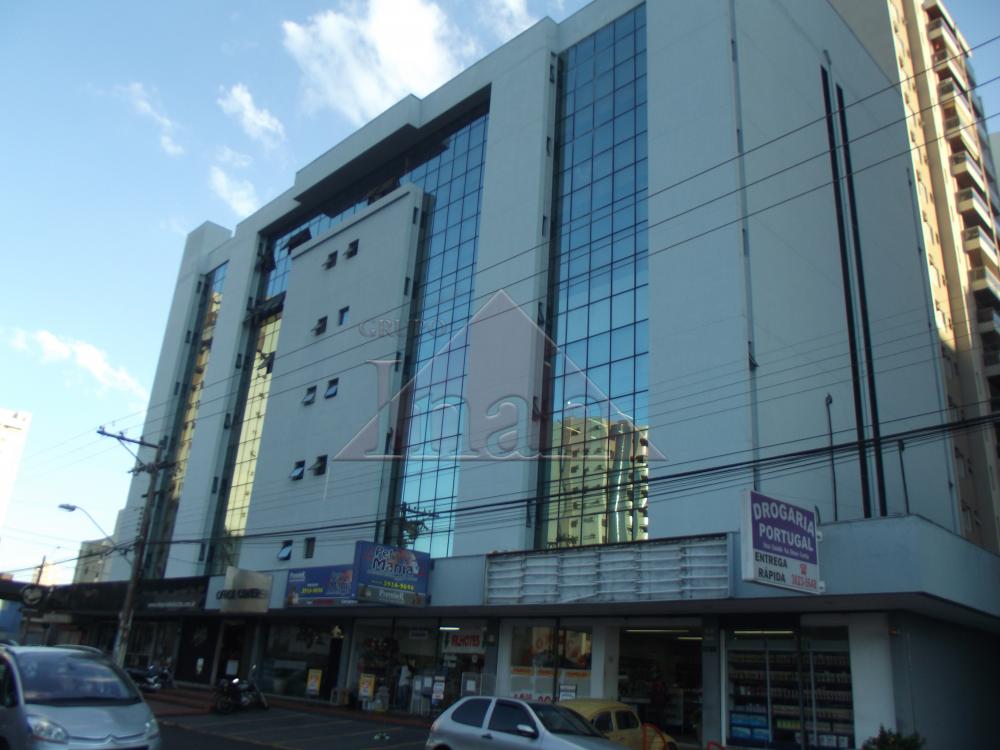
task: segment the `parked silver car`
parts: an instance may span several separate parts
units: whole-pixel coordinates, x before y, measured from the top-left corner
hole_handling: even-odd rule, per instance
[[[132,682],[120,668],[95,649],[83,647],[50,647],[0,646],[0,750],[27,750],[44,748],[66,750],[115,750],[119,748],[143,748],[161,750],[159,726]]]
[[[425,748],[431,750],[621,750],[620,746],[612,743],[580,716],[572,711],[550,703],[533,702],[510,698],[482,697],[465,697],[449,708],[433,722]]]

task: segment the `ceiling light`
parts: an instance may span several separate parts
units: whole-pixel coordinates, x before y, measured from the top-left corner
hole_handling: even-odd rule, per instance
[[[625,633],[640,634],[679,634],[688,633],[689,629],[685,628],[681,629],[659,629],[652,628],[648,629],[626,629]]]

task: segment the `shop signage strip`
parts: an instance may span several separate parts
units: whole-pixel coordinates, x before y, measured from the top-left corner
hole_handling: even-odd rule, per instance
[[[742,538],[742,580],[813,594],[821,593],[824,589],[820,576],[818,552],[821,535],[816,511],[751,491],[744,498]]]
[[[566,603],[576,601],[599,602],[666,601],[672,600],[724,598],[730,596],[729,547],[727,536],[717,536],[664,541],[591,549],[504,554],[487,558],[487,604]]]

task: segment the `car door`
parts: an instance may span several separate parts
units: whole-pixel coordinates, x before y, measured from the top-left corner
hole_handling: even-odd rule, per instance
[[[497,699],[489,718],[486,732],[484,736],[491,750],[527,750],[536,744],[539,731],[539,727],[530,711],[523,705],[517,702],[501,699]],[[530,737],[519,734],[517,728],[521,724],[534,730],[536,737]]]
[[[0,659],[0,738],[6,741],[8,746],[16,748],[24,746],[27,740],[24,736],[24,720],[21,714],[17,689],[12,666],[4,659]]]
[[[488,732],[484,725],[492,700],[488,698],[467,698],[451,713],[448,729],[448,737],[451,745],[460,750],[494,750],[494,743],[486,736]]]
[[[610,740],[614,741],[614,734],[615,730],[611,710],[598,712],[591,720],[592,726],[604,735]]]
[[[643,740],[641,724],[637,716],[630,710],[620,709],[614,711],[614,719],[615,729],[613,739],[616,743],[624,745],[633,750],[643,750]]]

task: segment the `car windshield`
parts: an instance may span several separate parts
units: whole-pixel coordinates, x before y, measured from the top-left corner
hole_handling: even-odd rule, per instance
[[[568,734],[601,737],[603,736],[584,719],[574,712],[566,708],[549,704],[533,703],[531,707],[542,723],[549,732],[556,734]]]
[[[98,654],[57,650],[50,652],[31,652],[18,655],[17,661],[25,703],[40,704],[97,703],[134,703],[142,700],[133,686],[119,669]]]

